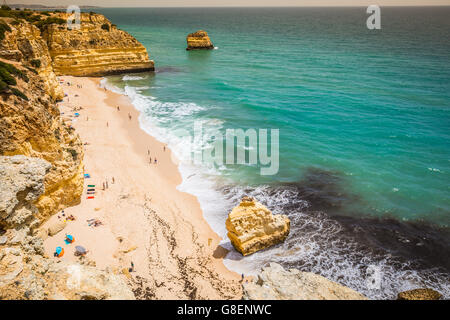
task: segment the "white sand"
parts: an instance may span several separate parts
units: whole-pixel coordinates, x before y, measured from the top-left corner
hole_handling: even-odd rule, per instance
[[[136,290],[138,298],[176,299],[183,298],[208,299],[241,298],[240,276],[224,267],[222,259],[226,251],[218,245],[221,239],[210,227],[203,218],[201,209],[196,197],[175,189],[182,182],[177,166],[172,162],[169,149],[163,150],[164,145],[139,128],[137,112],[130,103],[127,97],[99,88],[100,79],[89,78],[61,77],[66,82],[71,82],[72,86],[62,85],[68,96],[59,106],[64,118],[78,112],[80,116],[72,123],[84,143],[89,143],[85,148],[84,164],[86,173],[91,175],[91,179],[85,179],[85,190],[80,204],[65,210],[66,216],[72,214],[77,220],[69,223],[63,231],[45,241],[46,253],[52,257],[56,247],[61,245],[65,250],[65,255],[58,260],[75,261],[79,259],[73,255],[75,245],[83,246],[90,251],[86,258],[95,262],[98,267],[116,272],[129,267],[132,261],[136,267],[129,282]],[[86,199],[87,184],[96,184],[95,199]],[[88,226],[86,219],[99,218],[105,225],[97,227]],[[63,243],[66,233],[75,236],[75,243],[68,245]],[[157,156],[158,164],[149,164],[148,148],[152,159]],[[102,183],[108,181],[109,188],[103,192]],[[47,223],[51,223],[58,219],[56,214]],[[72,107],[81,107],[82,111],[72,111]],[[120,105],[120,112],[115,108]],[[127,118],[130,112],[132,119]],[[82,85],[82,89],[76,87]]]

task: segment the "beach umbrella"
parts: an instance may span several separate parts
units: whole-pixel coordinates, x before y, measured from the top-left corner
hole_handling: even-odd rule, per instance
[[[64,254],[64,249],[61,247],[57,247],[55,252],[57,257],[62,257]]]
[[[78,255],[83,255],[87,253],[87,251],[84,247],[80,246],[76,246],[75,249],[75,254]]]
[[[74,237],[71,235],[66,235],[66,239],[65,240],[66,244],[70,244],[74,242]]]

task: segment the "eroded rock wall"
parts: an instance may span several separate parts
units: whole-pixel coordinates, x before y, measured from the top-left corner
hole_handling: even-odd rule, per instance
[[[150,60],[147,51],[144,46],[128,33],[119,29],[102,15],[97,14],[81,13],[81,24],[79,29],[68,30],[66,25],[49,25],[43,33],[43,36],[47,42],[50,54],[53,61],[53,69],[57,75],[88,76],[101,76],[130,72],[154,71],[154,62]],[[64,13],[59,13],[58,17],[64,19],[68,19],[68,14]]]
[[[74,263],[55,262],[45,256],[41,238],[37,237],[34,232],[40,223],[37,217],[38,209],[33,205],[45,191],[44,181],[52,166],[49,162],[42,159],[18,155],[16,156],[0,156],[0,300],[7,299],[28,299],[33,300],[54,299],[134,299],[134,295],[128,287],[124,278],[117,274],[106,272],[84,264]]]
[[[13,61],[5,61],[22,71],[29,81],[18,78],[15,88],[23,92],[28,100],[12,94],[2,94],[0,101],[0,155],[8,156],[15,155],[22,155],[44,159],[52,165],[44,180],[45,190],[36,202],[36,206],[40,211],[36,214],[42,222],[61,209],[79,203],[83,188],[83,150],[81,141],[73,129],[62,121],[58,107],[53,100],[47,93],[46,85],[41,76],[30,71],[21,64]]]
[[[6,32],[4,40],[0,42],[0,57],[8,60],[12,60],[34,69],[38,72],[42,79],[46,92],[55,100],[59,100],[63,98],[63,90],[59,84],[52,66],[52,60],[46,42],[41,36],[40,30],[35,26],[25,21],[18,24],[11,23],[13,19],[4,19],[8,24],[12,32]]]

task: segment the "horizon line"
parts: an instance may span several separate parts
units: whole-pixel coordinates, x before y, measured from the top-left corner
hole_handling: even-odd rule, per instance
[[[365,8],[369,6],[363,5],[337,5],[333,6],[327,5],[300,5],[294,6],[288,5],[284,6],[280,5],[272,6],[229,6],[225,5],[223,6],[219,5],[215,6],[197,6],[193,5],[185,6],[105,6],[83,5],[79,5],[80,7],[103,8]],[[400,8],[409,7],[450,7],[450,4],[446,5],[438,4],[428,4],[424,5],[378,5],[381,7],[396,7]],[[42,5],[42,8],[54,8],[67,7],[66,5]],[[14,3],[9,5],[10,6],[18,5],[25,6],[39,6],[39,4],[30,4]]]

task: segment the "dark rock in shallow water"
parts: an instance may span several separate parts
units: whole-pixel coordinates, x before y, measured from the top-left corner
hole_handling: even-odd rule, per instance
[[[438,292],[432,289],[425,288],[423,289],[417,289],[401,292],[397,295],[397,300],[437,300],[441,299],[442,295]]]

